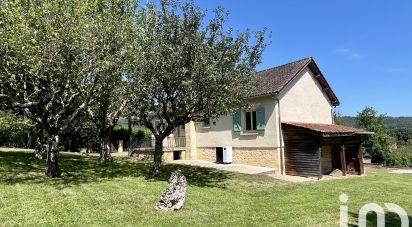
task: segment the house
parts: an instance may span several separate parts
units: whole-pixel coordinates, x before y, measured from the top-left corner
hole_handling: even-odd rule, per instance
[[[232,150],[232,157],[233,163],[237,163],[275,168],[276,173],[303,176],[322,177],[322,175],[330,173],[333,169],[340,169],[344,174],[363,174],[362,152],[361,147],[362,135],[370,133],[363,130],[333,124],[333,108],[340,104],[339,100],[326,80],[313,58],[307,58],[258,72],[250,76],[252,80],[258,82],[255,90],[250,92],[248,99],[250,103],[250,109],[239,111],[232,115],[222,116],[209,122],[197,123],[191,122],[176,130],[176,134],[185,136],[185,146],[172,149],[173,155],[166,150],[165,155],[166,159],[185,159],[194,160],[221,161],[221,147],[227,147]],[[167,141],[174,140],[179,137],[172,135]]]

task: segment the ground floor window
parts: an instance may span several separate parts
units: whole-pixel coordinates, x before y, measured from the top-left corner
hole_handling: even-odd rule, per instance
[[[256,111],[249,111],[251,112],[247,112],[245,113],[246,123],[246,131],[255,131],[256,129]]]

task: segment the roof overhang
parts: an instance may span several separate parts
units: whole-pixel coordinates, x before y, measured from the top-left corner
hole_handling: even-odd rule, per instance
[[[375,133],[362,129],[356,128],[341,125],[327,124],[312,123],[292,122],[282,122],[282,126],[290,126],[306,130],[324,137],[345,136],[367,135],[371,135]]]
[[[308,64],[308,66],[314,74],[315,75],[315,79],[318,81],[322,88],[329,98],[333,106],[337,106],[340,105],[340,101],[339,100],[335,94],[325,78],[317,65],[313,59],[311,59],[311,60]]]

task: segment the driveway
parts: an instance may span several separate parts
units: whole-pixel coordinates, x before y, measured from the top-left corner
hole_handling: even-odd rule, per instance
[[[253,166],[249,165],[237,164],[219,164],[212,162],[205,161],[199,160],[173,160],[175,161],[171,161],[168,163],[176,164],[180,164],[196,166],[211,168],[228,171],[249,174],[256,174],[273,175],[275,174],[275,170],[274,168],[264,167]]]
[[[412,169],[392,169],[388,172],[392,173],[405,174],[412,174]]]
[[[254,166],[249,165],[237,164],[218,164],[213,162],[200,160],[174,160],[167,163],[174,164],[179,164],[212,168],[228,171],[255,175],[259,174],[260,175],[265,175],[271,177],[275,179],[284,181],[297,183],[306,182],[315,182],[319,180],[316,178],[305,177],[285,175],[280,175],[278,171],[274,168]],[[340,179],[344,179],[350,176],[342,177],[333,177],[325,176],[321,179],[323,180]]]

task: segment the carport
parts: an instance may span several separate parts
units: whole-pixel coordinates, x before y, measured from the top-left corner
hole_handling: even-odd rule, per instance
[[[338,125],[328,124],[299,123],[291,122],[283,122],[282,127],[284,138],[285,171],[287,175],[290,175],[322,178],[323,175],[327,175],[335,169],[341,170],[344,177],[348,174],[355,175],[364,175],[362,147],[362,139],[364,135],[373,134],[365,130],[361,129]]]

